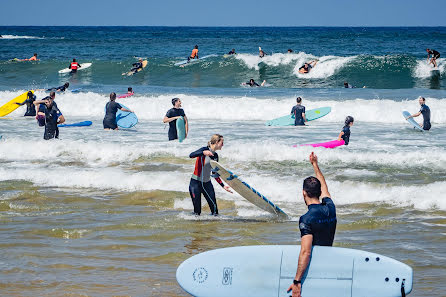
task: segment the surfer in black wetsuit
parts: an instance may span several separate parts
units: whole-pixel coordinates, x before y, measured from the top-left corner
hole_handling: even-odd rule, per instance
[[[132,64],[133,68],[129,71],[135,73],[136,73],[141,69],[142,71],[143,67],[143,62],[142,58],[139,58],[139,61],[135,63]]]
[[[430,114],[430,108],[426,105],[425,104],[425,98],[420,96],[419,99],[419,103],[421,106],[420,111],[417,113],[406,118],[407,119],[415,117],[417,117],[422,114],[423,116],[423,125],[422,129],[427,131],[430,130],[431,126],[430,119],[431,112]]]
[[[67,88],[68,90],[69,84],[69,82],[67,82],[63,85],[58,87],[49,88],[45,90],[48,91],[64,92]]]
[[[121,106],[119,103],[115,102],[116,98],[116,95],[113,91],[110,95],[110,100],[106,105],[106,111],[105,116],[103,120],[103,126],[105,130],[118,130],[118,128],[116,120],[116,114],[118,110],[125,111],[133,113],[134,112]]]
[[[262,58],[265,56],[266,56],[266,54],[261,48],[260,46],[259,48],[259,57]]]
[[[263,85],[267,82],[266,81],[265,79],[261,84],[262,85],[260,85],[253,80],[255,79],[250,79],[249,82],[243,83],[241,84],[244,85],[252,87],[256,87],[265,86]]]
[[[169,123],[168,137],[169,141],[173,140],[178,139],[178,136],[176,126],[176,121],[178,118],[183,117],[185,122],[185,131],[186,137],[187,139],[188,129],[188,121],[184,111],[181,107],[181,100],[178,98],[173,98],[171,102],[172,102],[173,108],[169,109],[166,114],[163,120],[163,123]]]
[[[34,95],[32,91],[29,91],[27,94],[27,99],[22,103],[16,102],[16,104],[21,106],[26,104],[27,108],[26,113],[23,115],[26,116],[36,116],[36,106],[34,105],[34,101],[36,101],[36,95]]]
[[[308,212],[301,216],[299,220],[299,227],[301,235],[301,248],[298,261],[297,271],[293,282],[288,289],[288,292],[292,290],[293,296],[300,296],[302,285],[302,279],[306,271],[310,261],[313,246],[332,246],[333,244],[337,223],[336,208],[332,200],[324,177],[318,165],[318,157],[312,152],[309,158],[314,170],[316,177],[312,176],[305,179],[303,185],[303,194],[304,200],[308,208]]]
[[[44,139],[47,140],[55,138],[59,138],[59,133],[58,124],[61,124],[65,122],[64,117],[54,101],[55,96],[55,92],[53,90],[49,96],[41,100],[34,101],[34,105],[39,106],[38,116],[43,116],[45,129],[44,134]]]
[[[313,60],[313,61],[308,62],[304,64],[304,65],[299,68],[299,73],[306,74],[304,73],[309,73],[314,66],[315,68],[315,64],[316,65],[318,61],[317,60]]]
[[[429,64],[433,64],[434,67],[438,67],[437,66],[436,60],[440,57],[440,53],[438,51],[431,49],[427,48],[426,50],[428,54],[428,58],[427,56],[428,62],[431,54],[432,56],[432,57],[429,63]]]
[[[297,97],[296,102],[298,103],[292,108],[291,113],[292,115],[293,113],[295,120],[295,126],[305,125],[306,120],[307,122],[305,115],[305,107],[301,105],[302,99],[301,97]]]
[[[351,116],[347,116],[345,120],[345,124],[343,128],[338,137],[338,141],[342,140],[340,139],[344,140],[344,145],[348,145],[349,144],[350,132],[350,127],[353,126],[354,122],[354,118]]]
[[[236,53],[234,47],[232,50],[228,52],[228,55],[235,55]]]

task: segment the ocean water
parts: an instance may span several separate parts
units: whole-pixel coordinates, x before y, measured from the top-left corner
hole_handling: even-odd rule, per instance
[[[0,106],[29,89],[52,87],[70,81],[70,89],[82,87],[81,92],[56,94],[56,101],[68,122],[91,120],[94,125],[83,128],[60,128],[60,140],[43,141],[43,132],[34,119],[24,118],[24,106],[0,120],[0,244],[0,296],[188,296],[175,281],[175,270],[183,260],[200,252],[228,246],[262,244],[299,244],[298,218],[306,211],[301,192],[302,180],[313,173],[307,158],[312,150],[317,154],[338,212],[338,225],[334,245],[380,253],[406,263],[414,268],[414,288],[411,296],[443,296],[446,261],[446,108],[445,59],[439,59],[440,75],[432,75],[426,61],[426,46],[445,54],[446,28],[175,28],[135,27],[0,27]],[[203,216],[195,218],[187,187],[195,164],[189,153],[205,145],[213,133],[223,134],[226,142],[220,154],[220,161],[288,213],[291,220],[281,222],[252,205],[238,195],[225,192],[214,182],[221,216],[211,217],[203,199]],[[140,121],[134,129],[106,132],[101,127],[109,92],[124,93],[130,85],[136,95],[119,101],[135,111]],[[265,127],[266,121],[289,113],[299,95],[307,109],[328,106],[333,107],[330,114],[303,127]],[[162,120],[174,97],[180,97],[190,124],[190,134],[184,143],[167,142],[167,129]],[[400,113],[404,110],[414,113],[419,110],[418,96],[424,96],[432,112],[432,130],[424,133],[413,130]],[[350,144],[333,150],[292,145],[336,140],[347,114],[355,118]],[[173,65],[188,56],[195,44],[199,44],[199,54],[216,56],[181,68]],[[91,62],[92,66],[73,75],[59,75],[58,70],[65,68],[74,56],[81,63]],[[149,62],[145,71],[131,77],[120,76],[136,61],[135,57],[146,57]],[[297,71],[304,61],[315,58],[320,61],[309,75],[303,76]],[[248,88],[241,85],[250,78],[268,83],[265,88]],[[41,62],[11,62],[13,58],[30,58],[35,51]],[[257,57],[259,45],[270,55],[262,59]],[[227,58],[222,56],[233,47],[240,54]],[[343,89],[344,80],[358,87],[354,89]],[[36,91],[38,99],[47,96],[46,92]],[[288,47],[295,53],[286,54]]]

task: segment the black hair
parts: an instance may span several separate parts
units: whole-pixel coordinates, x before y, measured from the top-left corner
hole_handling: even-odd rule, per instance
[[[64,85],[66,88],[69,87],[69,82],[66,82]]]
[[[34,56],[37,56],[37,53],[34,53]]]
[[[174,98],[171,100],[172,104],[172,105],[176,105],[174,104],[179,100],[181,99],[178,98]]]
[[[321,184],[319,180],[315,177],[314,176],[310,176],[305,179],[303,183],[303,189],[307,194],[310,198],[315,198],[319,199],[319,198],[321,195]]]
[[[132,88],[133,87],[128,87],[128,91],[133,91]]]
[[[110,100],[113,101],[116,99],[116,94],[117,93],[113,92],[111,93],[110,94]]]
[[[76,62],[76,60],[77,59],[73,58],[73,62]]]
[[[351,116],[347,116],[345,120],[345,126],[347,126],[351,123],[354,122],[354,118]]]
[[[302,102],[302,98],[301,97],[297,97],[296,99],[297,103],[301,103]]]
[[[196,46],[193,48],[198,49],[198,45],[194,45]]]
[[[293,50],[292,49],[288,49],[288,52],[293,52]]]
[[[423,101],[424,102],[425,102],[425,98],[421,96],[420,97]]]
[[[49,95],[49,97],[53,99],[55,96],[55,91],[51,91]]]
[[[33,96],[34,95],[32,91],[29,91],[27,94],[28,99],[29,98],[32,98]]]

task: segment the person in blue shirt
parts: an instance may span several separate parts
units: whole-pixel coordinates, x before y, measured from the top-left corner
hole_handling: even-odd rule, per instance
[[[38,100],[34,101],[34,105],[39,106],[38,115],[39,116],[43,117],[45,129],[44,134],[44,139],[47,140],[55,138],[59,138],[59,133],[58,124],[61,124],[65,122],[64,117],[54,101],[55,97],[55,93],[56,92],[52,91],[49,96],[42,100]]]
[[[294,116],[295,122],[295,126],[305,125],[305,121],[306,123],[307,121],[305,114],[305,108],[302,104],[301,106],[302,100],[302,98],[301,97],[297,97],[296,102],[298,103],[292,108],[291,112]]]
[[[344,140],[344,145],[348,145],[349,144],[350,134],[350,127],[353,126],[354,122],[354,118],[351,116],[347,116],[345,120],[345,124],[343,128],[338,137],[339,142],[341,139]]]
[[[292,290],[292,296],[301,296],[302,279],[308,267],[310,260],[313,246],[332,246],[333,244],[337,223],[336,208],[330,195],[326,181],[318,165],[318,157],[312,152],[309,157],[310,163],[312,164],[316,177],[310,176],[304,180],[302,194],[308,209],[307,213],[301,216],[299,220],[299,227],[301,235],[301,248],[298,261],[297,271],[293,282],[288,289],[288,292]]]
[[[418,117],[419,115],[423,115],[423,124],[422,128],[427,131],[430,130],[431,126],[430,119],[431,114],[430,109],[425,103],[425,98],[420,96],[419,99],[419,103],[421,106],[420,111],[417,113],[410,116],[405,119],[407,119],[415,117]]]

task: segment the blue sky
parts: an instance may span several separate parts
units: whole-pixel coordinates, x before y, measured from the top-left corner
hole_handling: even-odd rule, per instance
[[[444,15],[446,10],[446,1],[380,0],[309,0],[305,1],[297,0],[275,0],[233,1],[197,0],[193,1],[181,0],[124,0],[120,1],[112,0],[77,0],[73,1],[37,0],[3,0],[1,4],[0,17],[0,25],[4,26],[13,25],[85,25],[100,25],[109,26],[113,25],[144,26],[446,26],[446,19]]]

